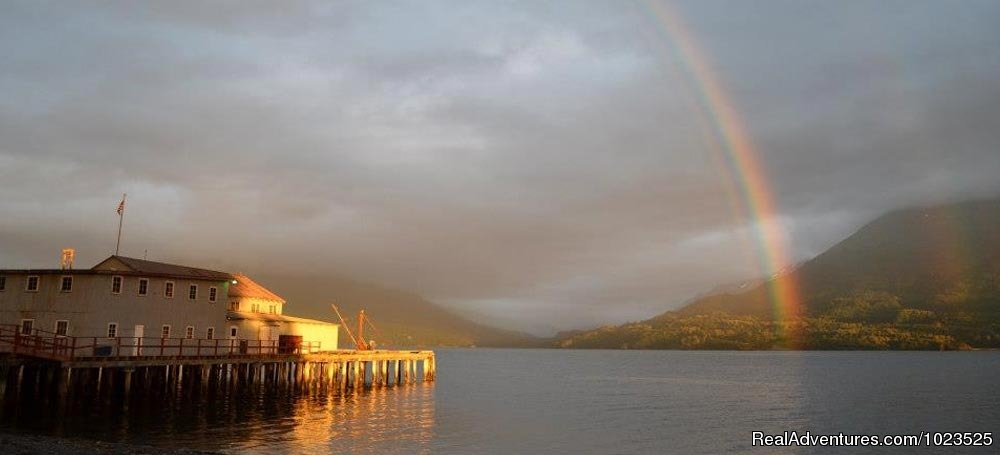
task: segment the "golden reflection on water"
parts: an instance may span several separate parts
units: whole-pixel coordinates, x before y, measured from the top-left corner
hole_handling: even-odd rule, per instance
[[[434,383],[419,383],[403,387],[376,388],[345,394],[323,391],[315,391],[294,397],[290,409],[281,415],[246,423],[253,428],[243,438],[226,448],[235,453],[259,450],[272,450],[278,447],[287,452],[364,453],[429,453],[435,425]]]

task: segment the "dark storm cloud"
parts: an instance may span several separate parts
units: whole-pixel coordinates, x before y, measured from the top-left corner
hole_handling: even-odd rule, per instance
[[[759,276],[750,219],[732,208],[740,203],[706,140],[705,116],[694,109],[698,95],[668,37],[643,3],[577,2],[315,2],[8,3],[0,17],[0,211],[0,261],[10,266],[51,266],[60,247],[77,246],[81,262],[97,262],[113,248],[117,197],[126,190],[130,196],[124,253],[235,270],[315,273],[317,268],[411,290],[482,318],[540,331],[647,317],[720,283]],[[780,223],[791,233],[796,260],[814,255],[884,209],[999,193],[1000,35],[995,30],[1000,6],[991,2],[903,2],[693,2],[676,4],[749,127],[777,197]]]

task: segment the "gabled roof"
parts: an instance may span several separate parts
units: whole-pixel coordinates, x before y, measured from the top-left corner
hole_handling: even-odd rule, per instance
[[[258,283],[254,281],[247,276],[242,274],[237,274],[233,276],[237,284],[230,285],[228,293],[229,297],[236,297],[257,298],[279,302],[283,304],[286,302],[283,298],[275,294]]]
[[[219,281],[228,281],[234,277],[228,273],[171,264],[113,255],[94,266],[91,270],[98,271],[130,272],[134,274],[141,274],[155,276],[161,276]]]

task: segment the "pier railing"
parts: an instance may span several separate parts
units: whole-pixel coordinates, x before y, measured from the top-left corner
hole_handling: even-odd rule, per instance
[[[0,325],[0,353],[11,353],[52,360],[64,361],[85,358],[118,357],[214,357],[288,355],[301,354],[322,351],[321,341],[306,341],[292,345],[281,345],[275,340],[172,338],[144,337],[81,337],[61,335],[39,329],[32,330],[28,333],[22,333],[20,325]]]

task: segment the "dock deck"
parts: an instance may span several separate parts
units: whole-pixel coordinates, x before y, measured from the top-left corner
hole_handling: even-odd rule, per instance
[[[296,346],[279,346],[271,342],[252,340],[141,339],[116,338],[112,339],[69,337],[36,331],[31,334],[21,334],[17,327],[2,326],[0,330],[0,396],[10,390],[19,390],[29,382],[41,387],[52,386],[62,393],[75,388],[118,388],[126,394],[139,387],[160,387],[164,384],[189,387],[230,386],[248,385],[256,383],[307,387],[335,387],[342,390],[401,385],[433,381],[436,375],[435,352],[426,350],[339,350],[323,351],[318,344],[305,342]]]

